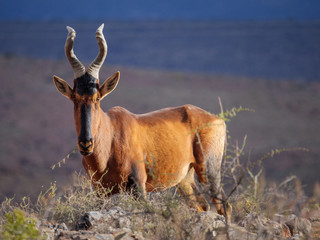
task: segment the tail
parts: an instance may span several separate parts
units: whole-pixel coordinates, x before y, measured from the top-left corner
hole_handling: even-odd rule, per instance
[[[205,158],[207,159],[206,164],[206,173],[211,192],[213,195],[218,194],[221,190],[220,191],[221,181],[221,166],[226,144],[226,125],[223,119],[216,119],[213,123],[211,131],[211,138],[209,142],[210,146],[207,151],[208,152]]]

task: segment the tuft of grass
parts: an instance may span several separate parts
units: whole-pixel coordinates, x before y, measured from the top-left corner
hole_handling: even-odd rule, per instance
[[[76,221],[87,212],[92,211],[96,211],[106,209],[109,202],[109,198],[105,197],[110,193],[110,189],[106,189],[100,188],[100,190],[94,190],[91,181],[88,177],[83,175],[79,173],[74,173],[74,184],[66,189],[63,193],[58,194],[51,206],[50,212],[52,213],[48,214],[50,220],[53,220],[59,222],[64,222],[73,228]]]

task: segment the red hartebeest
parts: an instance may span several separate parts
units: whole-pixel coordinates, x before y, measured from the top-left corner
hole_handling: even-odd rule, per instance
[[[82,163],[88,175],[94,174],[92,181],[95,186],[96,181],[100,179],[100,185],[106,188],[113,188],[112,193],[118,193],[121,187],[131,185],[139,188],[144,197],[147,191],[161,190],[178,185],[181,191],[190,197],[196,208],[201,211],[205,210],[208,206],[204,204],[204,199],[193,193],[197,189],[195,181],[195,172],[200,183],[210,182],[211,199],[219,213],[230,217],[232,207],[228,205],[226,214],[220,200],[221,196],[220,183],[220,171],[226,135],[226,127],[224,121],[195,106],[189,105],[163,109],[145,114],[134,114],[121,107],[114,107],[105,113],[100,107],[100,101],[115,89],[121,74],[117,72],[106,80],[103,84],[99,86],[99,71],[105,59],[107,52],[107,45],[102,31],[104,24],[96,30],[96,36],[99,47],[99,54],[86,70],[73,52],[73,45],[76,33],[73,28],[67,27],[68,31],[65,47],[65,53],[74,71],[74,87],[72,88],[61,78],[54,76],[54,83],[58,91],[74,102],[74,116],[76,132],[78,137],[78,148],[83,156]]]

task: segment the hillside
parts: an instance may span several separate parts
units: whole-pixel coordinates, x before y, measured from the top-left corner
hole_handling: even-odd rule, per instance
[[[320,155],[319,144],[320,130],[318,126],[320,118],[320,84],[313,82],[306,84],[277,80],[252,79],[237,77],[216,76],[136,69],[118,66],[105,65],[100,72],[101,81],[117,70],[121,70],[121,79],[117,88],[102,104],[102,108],[106,110],[114,105],[122,106],[135,113],[141,113],[158,109],[163,107],[180,105],[188,103],[201,107],[213,113],[220,113],[218,97],[221,98],[224,109],[242,106],[255,111],[242,112],[228,124],[229,133],[232,138],[229,143],[241,142],[247,134],[246,154],[242,159],[258,160],[273,149],[304,147],[308,148],[310,152],[298,151],[289,151],[264,160],[264,175],[269,179],[283,180],[290,175],[296,175],[301,179],[305,190],[311,192],[315,181],[320,181],[317,164]],[[52,81],[52,74],[62,77],[72,85],[72,72],[67,61],[31,59],[8,56],[1,56],[0,61],[0,136],[0,198],[16,196],[18,199],[26,195],[35,198],[43,188],[47,188],[55,180],[60,187],[66,185],[70,180],[72,173],[82,169],[80,154],[73,155],[61,168],[57,167],[52,171],[51,166],[61,160],[74,150],[76,143],[76,138],[73,123],[73,105],[57,92]]]

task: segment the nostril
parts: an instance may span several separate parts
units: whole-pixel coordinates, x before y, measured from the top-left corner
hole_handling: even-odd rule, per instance
[[[79,141],[79,145],[84,148],[85,147],[85,143],[81,141]]]
[[[83,148],[90,148],[88,147],[92,146],[93,141],[91,140],[89,141],[84,141],[86,142],[82,141],[79,141],[79,145]]]

